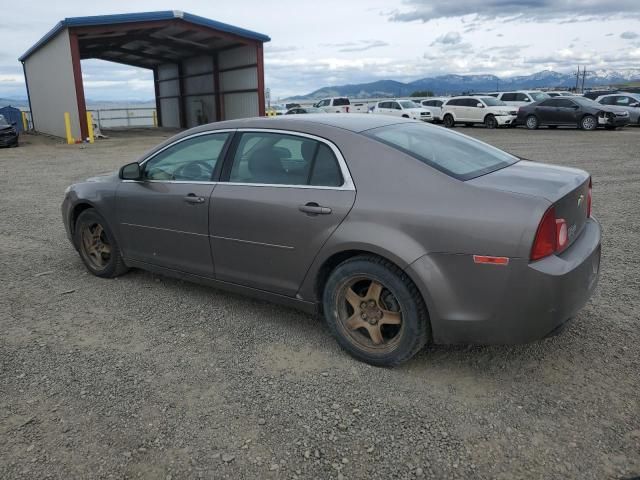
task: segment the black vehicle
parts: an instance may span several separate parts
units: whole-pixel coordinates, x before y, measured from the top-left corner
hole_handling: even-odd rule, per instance
[[[550,98],[521,107],[518,111],[517,124],[525,125],[530,129],[536,129],[540,126],[545,125],[555,129],[558,125],[576,126],[580,129],[587,130],[595,130],[599,125],[611,130],[628,124],[630,120],[629,113],[621,108],[606,106],[589,99],[582,97],[574,96],[570,97],[558,97]]]
[[[292,108],[288,110],[285,114],[289,115],[290,114],[300,114],[321,113],[325,113],[324,111],[318,108],[312,107],[303,107],[297,106],[299,107]]]
[[[18,143],[19,135],[15,127],[15,123],[12,124],[7,121],[3,115],[0,115],[0,147],[11,147],[9,146],[17,147]]]
[[[299,103],[285,103],[285,108],[288,110],[295,108],[297,108],[301,106]]]

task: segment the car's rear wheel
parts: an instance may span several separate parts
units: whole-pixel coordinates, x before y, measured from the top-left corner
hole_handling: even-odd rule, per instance
[[[123,260],[117,243],[105,220],[96,210],[91,208],[83,211],[78,217],[75,225],[74,240],[84,264],[91,273],[99,277],[112,278],[125,273],[128,269]]]
[[[539,121],[535,115],[529,115],[526,119],[526,125],[528,129],[532,130],[537,129],[539,125]]]
[[[496,119],[494,115],[490,114],[486,116],[484,120],[484,124],[486,128],[491,129],[497,128],[498,124]]]
[[[430,328],[427,310],[422,298],[415,285],[401,269],[381,258],[371,256],[358,256],[341,263],[330,275],[324,290],[323,301],[324,313],[328,326],[340,345],[355,358],[376,366],[396,366],[408,360],[426,344],[430,337]]]
[[[597,119],[592,115],[586,115],[581,119],[580,123],[580,127],[584,130],[590,131],[591,130],[595,130],[597,127]]]
[[[446,114],[443,119],[444,126],[448,128],[453,128],[455,124],[455,122],[453,116],[450,114]]]

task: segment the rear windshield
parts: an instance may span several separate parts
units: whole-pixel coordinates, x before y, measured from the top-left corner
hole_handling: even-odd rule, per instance
[[[529,94],[533,99],[535,102],[540,101],[550,97],[549,95],[543,92],[529,92]]]
[[[404,109],[419,108],[420,106],[412,101],[400,101],[399,103]]]
[[[504,168],[517,162],[518,158],[484,143],[461,134],[456,133],[441,127],[424,125],[417,124],[398,124],[378,128],[367,131],[366,135],[412,156],[452,177],[462,180],[468,180]]]
[[[341,106],[350,105],[350,102],[348,98],[335,98],[333,102],[333,105],[336,106]]]

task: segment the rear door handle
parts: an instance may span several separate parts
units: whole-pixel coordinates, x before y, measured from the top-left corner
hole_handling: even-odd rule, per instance
[[[191,193],[183,197],[185,202],[192,204],[201,204],[205,202],[205,198],[194,195],[196,194]]]
[[[321,214],[324,215],[332,213],[332,209],[328,207],[321,206],[314,202],[310,202],[306,204],[299,206],[299,210],[304,213],[311,215],[317,215]]]

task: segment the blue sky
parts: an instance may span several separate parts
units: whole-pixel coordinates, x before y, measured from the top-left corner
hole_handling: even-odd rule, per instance
[[[63,17],[116,13],[179,9],[267,34],[273,39],[265,48],[266,86],[271,89],[273,98],[306,93],[326,85],[393,79],[403,81],[450,73],[471,74],[489,73],[504,76],[527,74],[546,69],[564,72],[574,70],[578,64],[585,65],[591,70],[606,69],[620,70],[640,67],[640,0],[370,0],[334,1],[279,0],[155,1],[140,0],[101,2],[33,0],[13,3],[10,14],[0,18],[0,97],[25,95],[22,68],[17,58]],[[82,64],[87,98],[98,100],[153,99],[152,77],[150,71],[88,59]]]

